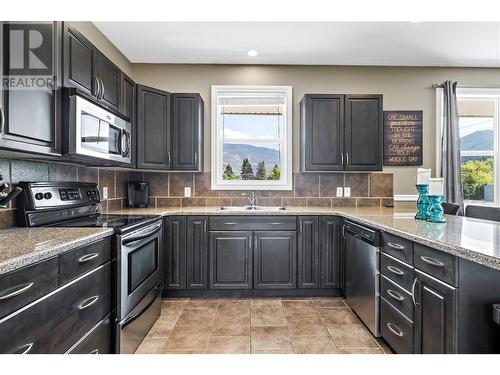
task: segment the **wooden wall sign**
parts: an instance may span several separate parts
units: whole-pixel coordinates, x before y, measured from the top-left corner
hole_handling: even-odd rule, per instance
[[[384,111],[384,165],[389,166],[419,166],[423,164],[423,111]]]

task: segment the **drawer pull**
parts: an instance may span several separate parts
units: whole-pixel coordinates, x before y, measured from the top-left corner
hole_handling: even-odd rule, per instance
[[[281,225],[284,223],[278,222],[272,222],[269,224],[274,225]]]
[[[390,265],[386,267],[388,268],[387,269],[394,274],[399,275],[405,275],[403,274],[405,273],[398,268]]]
[[[23,284],[18,287],[14,290],[3,295],[0,295],[0,301],[7,300],[14,297],[22,294],[29,290],[34,284],[35,283],[31,282],[29,283]]]
[[[235,225],[238,223],[232,222],[226,222],[223,224],[228,225]]]
[[[80,263],[84,263],[96,258],[99,256],[99,253],[91,253],[86,255],[85,255],[79,258],[78,261]]]
[[[444,263],[433,258],[425,256],[421,256],[421,260],[428,264],[439,267],[444,267]]]
[[[95,296],[91,297],[82,302],[79,307],[79,310],[83,310],[91,306],[97,302],[99,298],[99,296]]]
[[[18,350],[17,354],[28,354],[31,350],[33,348],[34,344],[32,341],[31,343],[25,344],[19,347],[19,352]]]
[[[391,332],[400,337],[403,337],[404,334],[403,333],[398,327],[391,323],[387,323],[387,326]]]
[[[391,297],[399,301],[403,301],[404,299],[404,297],[397,292],[393,290],[389,289],[388,288],[387,292]]]
[[[397,243],[392,242],[388,242],[387,245],[392,248],[395,249],[400,250],[404,250],[405,247]]]
[[[99,349],[95,348],[97,349],[92,350],[89,354],[99,354]]]

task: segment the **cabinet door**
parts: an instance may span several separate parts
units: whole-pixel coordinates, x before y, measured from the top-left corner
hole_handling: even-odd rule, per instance
[[[170,143],[170,110],[171,94],[167,92],[140,85],[137,85],[137,164],[138,168],[153,169],[170,169],[171,162]]]
[[[165,234],[165,240],[164,273],[164,288],[173,290],[178,289],[186,289],[186,226],[185,217],[169,217],[164,220]]]
[[[64,23],[64,37],[63,56],[64,86],[69,87],[74,87],[90,95],[96,96],[97,91],[97,68],[96,64],[98,52],[97,48],[75,29]]]
[[[309,94],[304,96],[301,102],[301,171],[332,171],[343,170],[343,157],[344,95],[329,95]]]
[[[319,288],[319,277],[320,273],[319,266],[319,222],[317,216],[304,216],[298,218],[299,222],[298,245],[298,288]]]
[[[259,232],[254,232],[254,289],[292,289],[296,288],[296,231],[261,231]]]
[[[179,94],[177,93],[172,95],[172,110],[173,114],[172,131],[172,169],[181,170],[202,171],[203,169],[203,117],[203,101],[199,94]]]
[[[215,231],[210,233],[210,289],[252,289],[252,231]]]
[[[457,297],[457,292],[456,288],[452,287],[417,270],[416,275],[417,280],[415,290],[416,307],[415,312],[416,340],[417,353],[432,354],[436,354],[455,353],[457,347],[456,343],[457,337],[456,331]]]
[[[1,90],[4,94],[0,94],[2,112],[0,116],[0,148],[23,152],[61,156],[61,99],[60,80],[61,22],[15,23],[3,22],[2,27],[2,39],[0,43],[0,59],[3,66],[2,74],[18,78],[15,83],[23,82],[27,84],[36,78],[36,82],[44,82],[35,86],[21,90],[19,86]],[[41,45],[36,49],[28,49],[30,36],[33,31],[41,35]],[[52,77],[52,84],[44,77]]]
[[[119,112],[133,122],[135,119],[135,92],[136,86],[134,81],[129,77],[125,73],[121,72],[121,96]]]
[[[109,60],[106,56],[101,53],[98,53],[97,58],[97,73],[102,85],[100,96],[100,100],[103,104],[112,109],[118,110],[120,102],[121,82],[121,70]]]
[[[186,274],[187,280],[186,284],[188,289],[207,289],[207,267],[208,235],[207,231],[208,217],[187,217],[186,244]]]
[[[340,240],[339,219],[335,217],[322,216],[320,219],[320,266],[321,273],[320,282],[320,287],[325,288],[339,288],[340,276]]]
[[[382,170],[383,154],[383,112],[382,95],[347,95],[345,99],[345,170],[369,171],[376,170]]]

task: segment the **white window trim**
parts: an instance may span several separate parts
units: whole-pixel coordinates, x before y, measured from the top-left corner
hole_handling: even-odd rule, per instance
[[[495,100],[494,135],[494,148],[493,152],[483,151],[465,151],[460,154],[464,156],[494,156],[494,179],[495,183],[494,190],[494,205],[500,205],[500,117],[499,113],[500,109],[500,88],[475,88],[457,87],[457,98],[467,98],[471,99],[478,98],[490,97]],[[441,140],[443,124],[443,88],[436,88],[436,176],[441,176]]]
[[[242,86],[212,85],[211,90],[211,185],[212,190],[292,190],[292,159],[293,155],[292,151],[293,147],[292,138],[292,86]],[[223,142],[219,142],[222,138],[218,124],[217,96],[219,92],[223,92],[227,93],[228,91],[243,92],[282,92],[285,96],[284,133],[283,139],[280,143],[282,155],[282,160],[281,170],[282,180],[280,183],[263,180],[247,180],[225,181],[221,178],[223,174],[217,163],[222,158],[223,148]],[[262,144],[269,143],[277,143],[276,140],[267,140],[259,139],[252,143]]]

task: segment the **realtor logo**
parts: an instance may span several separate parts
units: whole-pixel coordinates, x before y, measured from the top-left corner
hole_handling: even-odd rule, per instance
[[[8,44],[8,63],[6,67],[6,76],[2,76],[2,86],[4,90],[53,90],[55,87],[53,43],[53,23],[24,23],[13,22],[4,24],[4,39]]]

